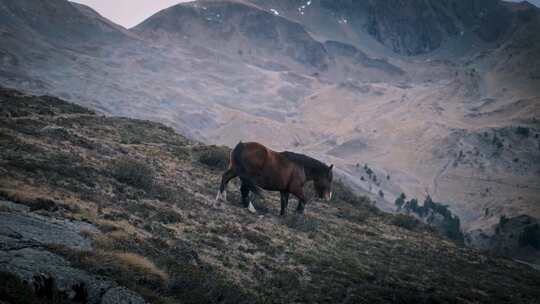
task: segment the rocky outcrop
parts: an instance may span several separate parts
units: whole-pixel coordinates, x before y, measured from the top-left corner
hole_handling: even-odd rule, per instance
[[[53,244],[79,248],[85,250],[90,249],[91,245],[90,241],[80,235],[81,229],[90,231],[95,229],[93,226],[82,222],[74,222],[66,220],[61,220],[51,219],[35,215],[28,215],[15,213],[3,212],[0,215],[0,232],[2,236],[8,238],[0,245],[6,249],[11,250],[21,246],[24,242],[28,242],[37,246],[38,244],[47,245]]]
[[[444,40],[457,35],[462,35],[471,30],[484,41],[490,42],[495,41],[505,34],[510,24],[510,13],[497,1],[432,1],[417,0],[413,1],[372,1],[369,11],[369,17],[366,26],[368,32],[380,42],[400,54],[409,55],[415,55],[429,52],[440,47]]]
[[[88,223],[38,215],[30,212],[28,207],[8,201],[0,201],[0,265],[0,272],[14,274],[32,290],[36,297],[46,301],[56,301],[55,303],[75,302],[80,303],[145,303],[143,299],[136,294],[118,286],[115,282],[94,275],[75,267],[67,260],[49,250],[50,246],[63,246],[83,250],[91,250],[92,248],[90,240],[81,235],[81,231],[97,231],[96,227]]]

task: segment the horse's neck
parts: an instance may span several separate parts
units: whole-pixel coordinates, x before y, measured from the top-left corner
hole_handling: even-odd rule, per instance
[[[315,179],[315,172],[313,172],[313,170],[304,166],[303,169],[304,169],[304,173],[306,178],[306,181],[311,181]]]

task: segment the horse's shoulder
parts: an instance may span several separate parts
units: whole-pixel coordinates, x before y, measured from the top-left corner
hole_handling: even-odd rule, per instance
[[[277,152],[278,157],[280,162],[283,166],[291,166],[298,167],[298,165],[299,165],[297,161],[295,161],[294,156],[290,153],[295,153],[293,152],[288,151],[285,151],[281,152]]]

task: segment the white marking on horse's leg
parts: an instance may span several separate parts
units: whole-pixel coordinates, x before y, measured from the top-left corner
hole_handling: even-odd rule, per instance
[[[250,201],[248,206],[248,210],[252,213],[256,213],[256,209],[254,207],[251,201]]]
[[[333,193],[331,192],[327,193],[326,193],[325,197],[326,201],[330,201],[332,198]]]
[[[218,190],[218,192],[216,196],[216,199],[214,200],[219,201],[222,199],[222,195],[221,191]]]
[[[225,189],[223,192],[223,201],[227,201],[227,192]]]

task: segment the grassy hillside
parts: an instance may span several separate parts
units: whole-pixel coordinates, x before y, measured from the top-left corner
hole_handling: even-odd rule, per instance
[[[207,146],[191,141],[158,123],[121,118],[100,116],[84,108],[50,97],[27,96],[15,91],[1,89],[0,96],[0,195],[6,202],[0,203],[0,216],[11,221],[0,221],[0,276],[13,283],[0,288],[0,299],[9,303],[66,302],[97,302],[115,286],[123,286],[120,294],[135,293],[151,303],[504,303],[532,303],[540,300],[540,273],[510,260],[484,255],[444,239],[410,217],[384,214],[377,210],[368,199],[354,196],[337,181],[333,202],[309,202],[305,215],[280,218],[278,196],[268,193],[263,201],[255,202],[260,214],[254,215],[241,208],[238,185],[232,185],[228,203],[216,203],[214,199],[221,173],[227,162],[228,148]],[[70,227],[74,231],[69,238],[37,237],[23,242],[26,231],[17,228],[22,219],[54,223],[55,227]],[[66,280],[51,273],[62,273],[62,269],[42,270],[50,265],[29,260],[22,263],[15,258],[38,256],[56,257],[59,263],[84,274],[83,282],[64,284]],[[95,294],[96,278],[110,285]],[[29,276],[34,292],[29,293],[23,280]]]

